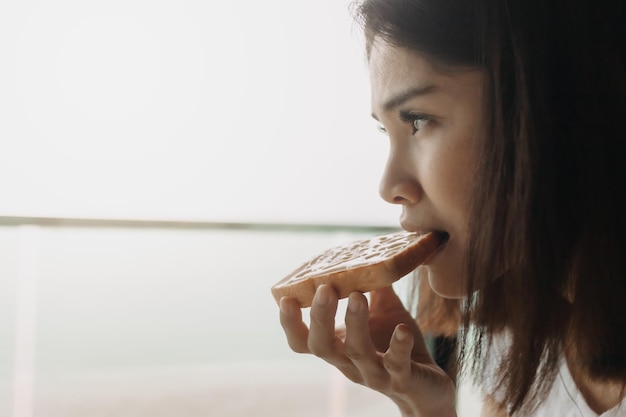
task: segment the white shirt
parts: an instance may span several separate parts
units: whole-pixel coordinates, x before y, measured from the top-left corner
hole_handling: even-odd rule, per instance
[[[532,414],[524,413],[519,411],[514,414],[508,414],[512,417],[626,417],[626,398],[613,408],[599,415],[590,408],[575,383],[564,358],[562,358],[560,364],[558,373],[548,394]],[[486,392],[492,395],[496,401],[502,402],[502,393],[492,389],[495,387],[493,375],[493,371],[497,368],[500,359],[508,346],[507,336],[496,338],[492,347],[494,349],[488,357],[494,358],[487,366]]]
[[[532,417],[620,417],[626,417],[626,399],[623,399],[620,404],[605,412],[599,415],[590,409],[585,400],[582,394],[577,387],[568,368],[566,361],[562,359],[558,374],[551,389],[544,402],[543,401],[532,415]],[[524,414],[517,413],[512,416],[519,417],[531,417]]]

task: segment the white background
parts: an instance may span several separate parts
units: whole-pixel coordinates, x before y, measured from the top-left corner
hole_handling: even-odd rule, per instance
[[[1,1],[0,6],[0,215],[28,215],[85,217],[397,225],[398,209],[384,203],[376,193],[387,150],[386,138],[378,133],[370,117],[368,76],[360,31],[352,19],[347,0],[290,1],[126,0]]]

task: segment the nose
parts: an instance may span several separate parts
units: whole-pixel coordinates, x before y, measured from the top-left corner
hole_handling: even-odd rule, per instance
[[[415,165],[410,152],[392,149],[388,158],[384,172],[379,185],[379,195],[386,201],[393,204],[411,205],[419,202],[423,193],[415,172]]]

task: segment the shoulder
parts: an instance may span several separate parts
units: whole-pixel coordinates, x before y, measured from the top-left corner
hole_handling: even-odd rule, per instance
[[[533,410],[522,410],[512,414],[507,412],[507,408],[505,404],[503,389],[499,383],[497,376],[498,359],[496,358],[503,353],[498,349],[506,349],[506,337],[492,344],[489,357],[490,363],[496,362],[486,368],[491,368],[494,375],[486,375],[484,379],[484,386],[485,402],[483,410],[483,417],[499,417],[503,416],[520,417],[552,417],[556,416],[571,417],[614,417],[626,415],[626,399],[612,409],[607,411],[600,416],[592,410],[586,402],[582,394],[576,385],[569,370],[564,355],[560,360],[557,375],[548,391]]]
[[[558,371],[554,380],[538,403],[534,410],[520,410],[513,414],[507,413],[505,387],[499,373],[500,368],[505,360],[511,343],[511,336],[505,332],[493,337],[485,356],[487,360],[483,376],[483,393],[486,398],[485,410],[501,410],[500,413],[484,414],[486,416],[504,416],[509,415],[513,417],[549,417],[558,416],[587,417],[598,416],[594,414],[588,414],[589,410],[580,405],[582,397],[575,384],[568,370],[564,355],[559,358]]]

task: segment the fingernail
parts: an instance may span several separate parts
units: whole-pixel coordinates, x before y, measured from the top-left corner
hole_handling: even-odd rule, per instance
[[[356,313],[359,311],[360,307],[358,300],[356,300],[356,296],[352,295],[350,295],[348,301],[348,310],[352,313]]]
[[[279,302],[279,307],[282,313],[287,314],[289,313],[289,307],[287,302],[286,301],[285,297],[282,297]]]
[[[396,339],[399,341],[403,341],[407,339],[408,335],[408,333],[400,327],[399,326],[396,328],[395,335]]]
[[[314,303],[320,306],[324,306],[328,304],[329,300],[329,297],[327,292],[324,288],[318,287],[314,299]]]

